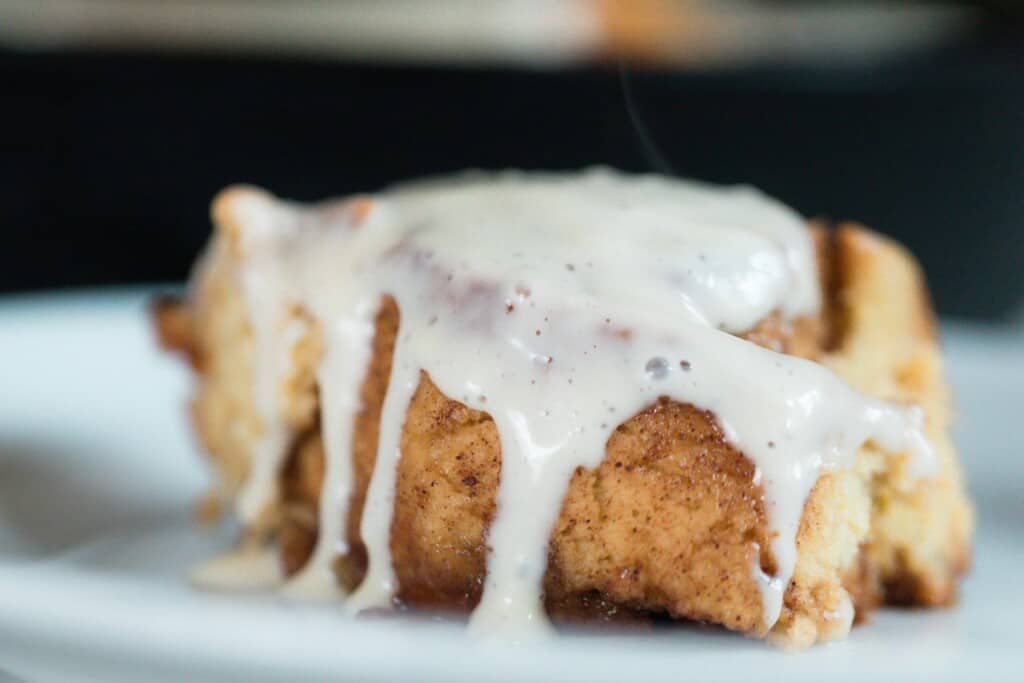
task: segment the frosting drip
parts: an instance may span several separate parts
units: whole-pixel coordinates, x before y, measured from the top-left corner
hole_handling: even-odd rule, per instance
[[[347,602],[352,610],[389,604],[397,588],[388,545],[404,417],[423,371],[448,396],[491,415],[500,434],[502,464],[496,516],[489,530],[488,576],[471,629],[546,630],[541,587],[547,561],[547,543],[575,468],[598,466],[613,429],[664,395],[712,412],[728,440],[753,461],[764,496],[777,572],[770,577],[751,567],[762,593],[764,621],[769,628],[778,618],[796,560],[795,539],[805,500],[821,472],[850,466],[859,448],[869,440],[892,452],[908,451],[922,473],[934,468],[934,456],[921,432],[920,411],[868,399],[816,363],[772,352],[729,333],[748,331],[773,312],[790,319],[817,311],[820,298],[813,244],[801,217],[750,188],[720,188],[650,176],[630,176],[599,169],[580,174],[478,174],[399,187],[376,196],[307,207],[282,202],[255,190],[237,192],[230,210],[242,234],[241,284],[249,304],[257,352],[255,387],[266,434],[253,453],[252,472],[239,505],[244,519],[273,501],[289,438],[274,403],[296,333],[286,312],[298,305],[321,326],[325,353],[318,373],[326,462],[318,547],[292,588],[337,594],[329,565],[347,550],[343,531],[352,487],[352,434],[361,383],[370,359],[374,314],[383,294],[395,297],[401,317],[388,390],[384,403],[376,464],[360,524],[369,559],[368,575]]]

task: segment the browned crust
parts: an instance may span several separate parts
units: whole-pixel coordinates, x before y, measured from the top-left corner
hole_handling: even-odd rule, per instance
[[[194,322],[190,309],[187,303],[182,297],[174,295],[162,295],[153,299],[150,305],[150,314],[153,321],[158,343],[163,350],[179,353],[186,357],[193,369],[199,370],[198,355],[198,350],[195,345],[193,332]]]
[[[912,255],[902,246],[857,223],[848,222],[840,225],[829,234],[829,272],[827,292],[830,312],[833,318],[829,349],[840,349],[851,324],[849,319],[851,304],[849,298],[857,281],[865,279],[865,270],[877,267],[872,252],[884,251],[889,258],[898,258],[901,266],[908,275],[897,283],[906,286],[909,291],[898,293],[901,298],[906,297],[909,303],[905,308],[908,318],[903,327],[913,339],[928,343],[935,343],[938,337],[934,310],[924,277]]]
[[[854,607],[854,625],[864,624],[876,608],[882,604],[885,598],[885,593],[876,567],[872,564],[868,555],[862,547],[859,551],[855,563],[842,575],[842,585],[849,595]]]
[[[886,398],[917,401],[925,407],[928,422],[926,429],[938,451],[941,472],[933,483],[908,482],[906,476],[883,471],[872,479],[873,527],[865,551],[871,555],[885,603],[897,605],[943,606],[955,603],[958,584],[970,567],[970,536],[974,517],[965,496],[955,456],[947,433],[949,408],[947,390],[937,358],[938,329],[923,273],[912,256],[900,245],[855,223],[847,223],[832,232],[832,271],[830,300],[836,329],[832,351],[838,358],[876,366],[874,371],[884,379]],[[857,379],[862,385],[866,378],[861,371]],[[872,386],[859,386],[870,393]],[[885,355],[875,350],[882,345]]]
[[[949,580],[941,582],[928,581],[918,573],[914,572],[911,564],[904,553],[898,553],[898,568],[882,581],[885,599],[888,604],[900,606],[945,607],[955,605],[958,599],[957,587],[959,580],[966,576],[971,567],[972,561],[970,549],[966,546],[958,549],[957,555],[952,564]]]

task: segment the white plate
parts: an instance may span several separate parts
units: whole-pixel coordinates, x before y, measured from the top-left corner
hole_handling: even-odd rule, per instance
[[[146,291],[104,292],[0,299],[0,675],[29,680],[438,680],[762,680],[1019,679],[1024,668],[1020,583],[1024,559],[1024,421],[1019,416],[1024,373],[1024,338],[1015,333],[947,325],[946,344],[961,415],[958,438],[980,513],[975,566],[958,608],[942,611],[882,611],[847,641],[817,647],[798,655],[785,655],[764,644],[710,628],[683,626],[642,634],[575,634],[529,645],[472,640],[455,624],[390,618],[350,620],[335,605],[305,606],[271,596],[231,596],[194,592],[181,578],[185,567],[230,543],[231,529],[203,533],[192,524],[189,509],[205,487],[207,474],[185,422],[188,375],[178,362],[157,352],[145,315]]]

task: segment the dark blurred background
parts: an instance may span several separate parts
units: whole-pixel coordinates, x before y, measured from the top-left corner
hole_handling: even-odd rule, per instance
[[[923,261],[941,314],[996,319],[1020,316],[1024,297],[1024,8],[1015,3],[686,2],[682,0],[347,1],[181,0],[0,0],[0,220],[5,238],[0,253],[0,291],[183,279],[208,233],[207,203],[217,190],[235,181],[259,184],[283,196],[303,200],[378,188],[404,178],[474,167],[574,168],[601,163],[638,171],[657,170],[718,182],[755,184],[808,215],[860,220],[907,243]]]

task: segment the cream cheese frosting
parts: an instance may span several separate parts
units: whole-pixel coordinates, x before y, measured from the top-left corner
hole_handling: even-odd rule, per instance
[[[390,557],[389,540],[403,421],[422,372],[446,395],[491,415],[501,438],[502,466],[483,595],[469,625],[475,631],[543,632],[547,627],[542,590],[548,542],[573,471],[596,466],[604,459],[606,441],[617,426],[663,396],[712,412],[727,439],[753,462],[773,535],[774,576],[750,567],[761,591],[765,627],[775,624],[796,562],[796,536],[805,500],[821,473],[848,466],[868,440],[891,452],[908,452],[920,473],[935,471],[935,456],[923,435],[921,410],[866,398],[818,363],[774,352],[737,337],[774,313],[789,321],[817,312],[821,302],[812,237],[800,215],[749,187],[726,188],[667,178],[594,169],[579,174],[477,173],[401,186],[375,195],[308,206],[281,201],[257,189],[237,190],[230,210],[240,231],[239,284],[246,298],[256,349],[254,399],[265,427],[237,505],[242,521],[252,521],[278,497],[278,481],[292,438],[276,404],[292,347],[305,330],[292,313],[297,307],[320,326],[324,351],[317,375],[326,464],[317,547],[307,565],[289,584],[290,591],[338,595],[354,610],[389,605],[398,588]],[[353,595],[343,596],[330,565],[348,550],[344,530],[353,484],[352,441],[361,387],[370,360],[376,311],[384,294],[396,299],[400,324],[381,420],[378,453],[359,528],[370,560],[367,575]]]

